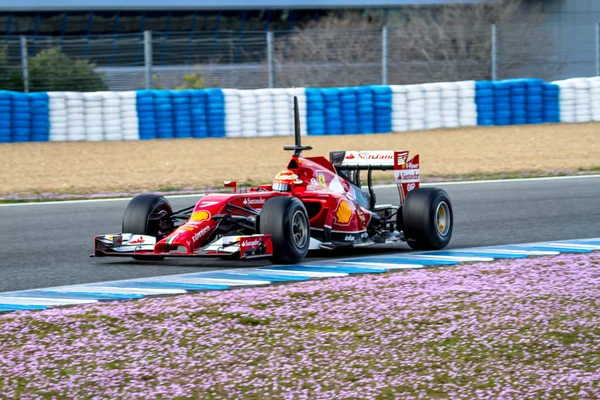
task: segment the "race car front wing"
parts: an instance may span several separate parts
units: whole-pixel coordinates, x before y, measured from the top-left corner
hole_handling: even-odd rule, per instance
[[[271,257],[273,253],[273,246],[270,234],[260,234],[244,236],[224,236],[203,247],[192,253],[185,251],[155,252],[154,249],[158,239],[154,236],[125,233],[94,236],[94,257],[130,257],[135,256],[140,258],[149,257],[182,257],[199,258],[204,257],[237,258],[245,260],[265,258]]]

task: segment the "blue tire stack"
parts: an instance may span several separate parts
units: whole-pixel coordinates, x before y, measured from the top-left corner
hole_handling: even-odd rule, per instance
[[[359,133],[366,134],[372,133],[375,131],[374,120],[374,109],[373,111],[374,103],[373,92],[371,86],[364,86],[357,89],[358,95],[358,129]]]
[[[504,126],[511,124],[511,81],[499,81],[493,82],[494,92],[494,103],[495,121],[495,125]]]
[[[388,133],[392,131],[391,117],[392,109],[392,92],[390,86],[372,86],[374,106],[374,132],[379,133]]]
[[[13,142],[28,142],[31,138],[31,107],[29,95],[25,93],[12,92],[11,97],[11,117],[12,139]]]
[[[527,124],[526,94],[526,80],[516,79],[511,81],[511,124],[518,125]]]
[[[173,114],[174,136],[177,138],[188,138],[192,137],[191,111],[190,96],[190,92],[186,90],[181,90],[171,92],[173,107]]]
[[[166,139],[174,138],[173,111],[171,92],[167,90],[154,90],[155,111],[157,130],[157,138]]]
[[[490,126],[495,124],[495,107],[494,84],[489,81],[479,81],[475,83],[476,89],[475,101],[477,109],[477,115],[478,125],[485,126]]]
[[[136,95],[136,104],[139,128],[139,136],[141,140],[153,139],[157,139],[157,124],[155,112],[154,95],[152,90],[139,90]]]
[[[225,108],[224,95],[221,89],[206,89],[207,99],[206,111],[207,121],[207,132],[209,137],[217,138],[225,136]]]
[[[325,110],[324,108],[325,122],[325,131],[327,135],[339,135],[343,133],[342,127],[341,110],[341,105],[339,95],[339,88],[329,88],[322,91],[323,95]]]
[[[207,103],[205,90],[192,90],[190,93],[190,112],[191,118],[192,136],[195,138],[206,138],[208,135],[207,129],[206,106]]]
[[[342,129],[344,134],[358,134],[358,105],[356,88],[349,87],[340,89],[340,99],[341,113]]]
[[[34,93],[30,94],[31,106],[31,114],[32,118],[31,127],[31,141],[40,142],[48,141],[50,128],[49,117],[49,98],[48,94],[44,92]]]
[[[540,79],[526,79],[526,99],[527,121],[528,124],[538,124],[544,122],[543,113],[543,81]]]
[[[556,123],[560,122],[560,115],[559,100],[560,88],[558,85],[550,83],[543,83],[543,116],[544,122]]]
[[[9,92],[5,91],[0,91],[0,143],[12,142],[11,121],[11,97]]]
[[[309,135],[320,136],[325,135],[326,130],[324,113],[325,105],[323,98],[322,89],[305,88],[307,113],[307,134]]]

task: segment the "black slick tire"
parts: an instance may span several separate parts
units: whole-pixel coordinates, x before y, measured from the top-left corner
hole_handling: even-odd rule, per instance
[[[292,264],[300,262],[306,257],[310,243],[310,226],[307,212],[302,202],[294,197],[280,196],[269,199],[264,205],[260,213],[259,226],[260,233],[265,234],[270,234],[273,242],[273,255],[270,259],[271,263],[288,264]]]
[[[127,233],[156,236],[159,241],[167,232],[162,231],[160,215],[168,216],[172,214],[172,209],[169,203],[164,197],[152,194],[141,194],[134,197],[128,204],[124,215],[122,227],[122,232]],[[164,256],[132,256],[137,260],[159,260],[164,259]]]
[[[452,235],[453,227],[453,215],[452,206],[448,195],[444,190],[433,188],[421,188],[409,192],[402,208],[402,220],[404,235],[409,246],[416,250],[437,250],[445,248],[449,243]]]

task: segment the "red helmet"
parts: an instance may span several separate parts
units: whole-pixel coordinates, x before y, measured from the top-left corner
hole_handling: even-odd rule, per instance
[[[273,180],[272,188],[274,191],[287,192],[291,191],[294,183],[298,183],[300,182],[297,175],[293,172],[288,170],[283,170],[277,174]]]

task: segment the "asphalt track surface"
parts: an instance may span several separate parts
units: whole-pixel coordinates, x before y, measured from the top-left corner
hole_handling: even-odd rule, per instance
[[[123,200],[56,203],[40,203],[21,205],[0,206],[0,292],[64,285],[205,271],[226,268],[261,265],[265,262],[239,262],[216,260],[188,260],[176,259],[157,262],[143,262],[125,258],[89,258],[93,245],[93,235],[118,232],[128,199]],[[535,179],[473,183],[436,184],[448,192],[453,204],[455,222],[453,237],[449,247],[453,249],[480,246],[600,237],[600,176],[573,179]],[[406,244],[376,249],[365,249],[342,252],[319,252],[310,256],[307,261],[328,257],[378,253],[387,251],[411,252]],[[397,203],[397,190],[393,187],[377,188],[378,204]],[[200,197],[170,198],[174,209],[193,204]]]

